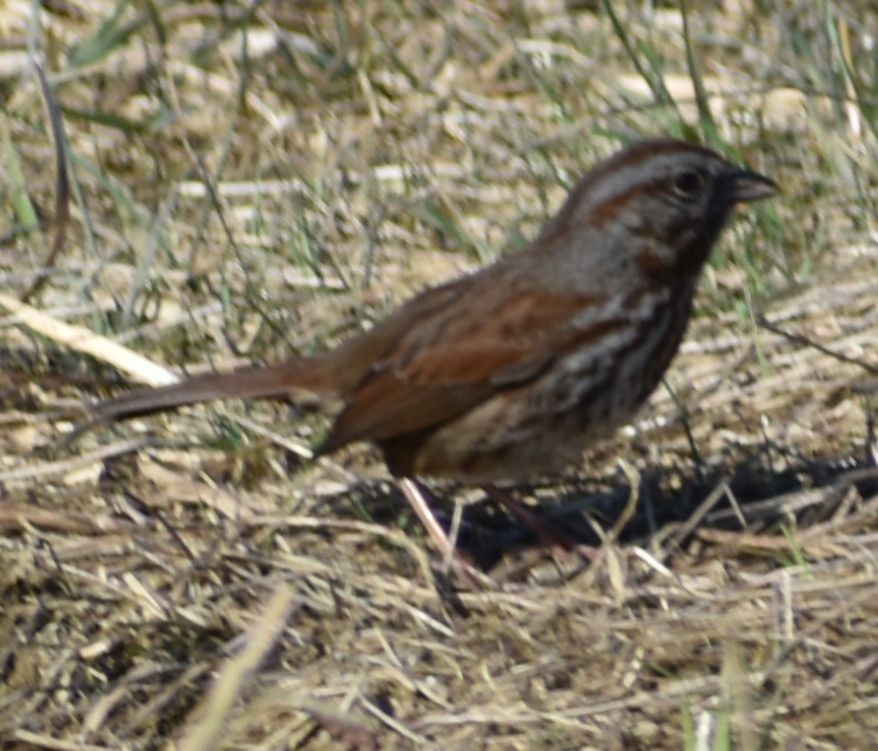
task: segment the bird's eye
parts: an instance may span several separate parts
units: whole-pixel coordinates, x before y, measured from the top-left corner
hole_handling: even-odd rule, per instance
[[[691,199],[695,197],[704,184],[704,177],[702,173],[696,170],[683,170],[674,177],[673,184],[674,191],[681,197],[687,199]]]

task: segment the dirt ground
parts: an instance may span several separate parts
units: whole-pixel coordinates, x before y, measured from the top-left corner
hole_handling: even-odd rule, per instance
[[[676,4],[595,2],[121,3],[66,0],[49,4],[9,2],[0,11],[0,520],[0,747],[12,749],[866,749],[878,739],[878,480],[873,402],[878,401],[878,48],[876,11],[853,3],[691,3],[686,18]],[[514,489],[535,514],[583,546],[554,552],[473,488],[435,485],[437,513],[448,524],[462,506],[459,545],[486,576],[478,587],[448,572],[370,446],[311,458],[328,425],[321,412],[277,403],[213,405],[97,429],[69,442],[89,403],[174,372],[193,372],[320,351],[373,321],[416,290],[470,270],[529,240],[588,166],[632,138],[661,133],[701,140],[778,179],[782,193],[736,218],[706,272],[687,338],[666,379],[635,423],[590,451],[563,475]]]

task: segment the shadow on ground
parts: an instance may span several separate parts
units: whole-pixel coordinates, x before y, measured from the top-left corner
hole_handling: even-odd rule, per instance
[[[850,503],[852,488],[860,499],[878,493],[878,468],[870,457],[864,455],[811,459],[799,456],[772,457],[772,451],[764,450],[731,464],[690,466],[688,470],[644,468],[635,478],[636,505],[627,522],[623,518],[632,496],[632,479],[623,472],[601,482],[576,481],[510,488],[510,493],[522,500],[541,522],[574,546],[599,546],[610,531],[618,531],[617,542],[649,548],[680,548],[698,532],[719,542],[724,534],[783,535],[785,530],[808,528],[834,518],[843,503]],[[503,560],[545,547],[545,542],[496,503],[486,499],[465,506],[457,548],[485,572],[493,569]],[[399,517],[408,509],[401,494],[382,485],[363,485],[356,488],[354,506],[368,509],[372,520],[390,524],[418,524]],[[434,491],[434,511],[447,531],[450,527],[458,488],[442,487]],[[353,512],[340,498],[334,513],[345,515]]]

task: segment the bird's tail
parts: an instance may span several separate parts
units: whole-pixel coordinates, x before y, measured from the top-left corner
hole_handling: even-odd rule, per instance
[[[94,406],[88,426],[170,410],[181,406],[228,398],[254,399],[259,398],[282,398],[296,395],[325,396],[335,394],[334,379],[325,359],[318,357],[265,366],[255,366],[224,373],[213,373],[192,377],[175,384],[152,388],[139,388]]]

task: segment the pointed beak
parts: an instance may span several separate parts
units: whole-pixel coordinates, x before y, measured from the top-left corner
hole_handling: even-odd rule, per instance
[[[740,168],[733,168],[725,177],[724,182],[729,200],[733,203],[751,202],[769,197],[778,191],[778,186],[773,180],[757,172]]]

